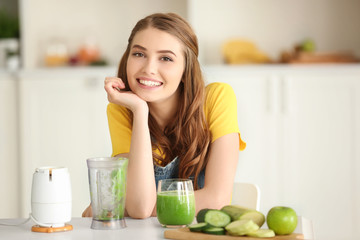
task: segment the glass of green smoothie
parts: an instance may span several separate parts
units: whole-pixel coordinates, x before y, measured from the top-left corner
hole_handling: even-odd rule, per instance
[[[166,179],[158,181],[157,198],[157,217],[160,223],[165,227],[181,227],[186,226],[190,224],[194,221],[195,215],[195,200],[193,186],[192,181],[188,179]]]

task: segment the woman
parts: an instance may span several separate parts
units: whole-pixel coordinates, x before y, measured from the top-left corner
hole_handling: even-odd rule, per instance
[[[196,207],[196,212],[203,208],[219,208],[230,203],[239,150],[245,149],[245,144],[241,139],[237,123],[236,100],[234,93],[229,85],[221,83],[212,83],[205,88],[198,60],[198,49],[197,38],[188,23],[178,15],[170,13],[168,14],[153,14],[139,21],[133,29],[128,41],[128,45],[119,65],[118,76],[106,78],[105,87],[109,102],[107,112],[114,156],[123,156],[129,158],[127,177],[126,210],[129,216],[135,218],[144,218],[156,215],[156,184],[159,179],[168,178],[189,178],[194,180]],[[91,216],[91,206],[83,212],[83,216]]]

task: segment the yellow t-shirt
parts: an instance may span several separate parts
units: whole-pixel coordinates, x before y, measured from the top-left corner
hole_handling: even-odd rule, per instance
[[[210,83],[206,88],[206,96],[204,108],[206,120],[209,126],[209,129],[212,135],[212,142],[221,137],[227,134],[237,132],[239,135],[239,150],[245,150],[246,144],[241,138],[237,118],[237,105],[235,93],[230,85],[223,83]],[[112,146],[113,151],[111,156],[113,156],[123,153],[129,153],[130,148],[132,129],[130,117],[128,111],[125,107],[110,103],[107,108],[107,113]]]

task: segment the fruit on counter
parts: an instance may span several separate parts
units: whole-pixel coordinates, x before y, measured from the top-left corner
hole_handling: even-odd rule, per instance
[[[76,58],[78,59],[79,63],[86,65],[88,65],[94,62],[96,62],[100,60],[100,50],[96,40],[92,38],[88,37],[90,38],[85,39],[84,43],[82,44],[77,52]]]
[[[273,230],[269,229],[259,229],[253,232],[248,233],[247,236],[254,237],[265,238],[269,237],[273,237],[275,236],[275,232]]]
[[[98,61],[100,58],[100,53],[98,49],[94,46],[83,46],[78,50],[77,57],[81,63],[85,64],[89,64],[92,62]]]
[[[270,58],[264,53],[258,49],[254,43],[253,42],[242,39],[233,39],[235,40],[230,40],[225,43],[222,48],[223,55],[226,63],[231,64],[242,64],[263,63],[267,63],[271,62]]]
[[[297,215],[295,211],[292,208],[283,206],[278,206],[270,209],[267,215],[266,219],[268,227],[274,231],[276,235],[284,235],[291,234],[295,229],[297,225]]]
[[[316,49],[316,45],[314,40],[310,38],[309,38],[302,40],[302,41],[295,44],[292,49],[287,50],[283,50],[280,55],[280,62],[285,63],[290,63],[294,61],[296,61],[300,58],[302,54],[310,54],[314,53]]]
[[[300,45],[302,51],[309,52],[314,52],[316,48],[315,42],[311,39],[306,39],[302,41]]]
[[[226,205],[221,210],[205,208],[199,211],[196,218],[198,223],[189,226],[189,230],[192,232],[196,232],[219,235],[229,234],[236,236],[246,236],[262,238],[268,238],[273,237],[276,235],[283,235],[292,233],[295,229],[297,225],[297,216],[294,210],[288,207],[274,207],[269,211],[266,219],[269,229],[259,229],[265,223],[265,217],[261,212],[248,208],[236,205]]]
[[[254,221],[260,228],[264,223],[265,221],[265,215],[260,212],[254,209],[245,208],[241,206],[235,205],[226,205],[220,210],[230,215],[232,221],[246,219]]]
[[[197,221],[198,223],[205,222],[209,224],[210,226],[215,227],[224,227],[230,223],[231,222],[231,218],[230,215],[223,211],[218,210],[214,209],[203,209],[201,210],[200,210],[197,216]]]
[[[232,222],[225,227],[226,231],[231,235],[241,236],[246,235],[253,232],[257,231],[259,228],[259,226],[253,221],[248,219],[245,219],[241,220],[237,220]]]

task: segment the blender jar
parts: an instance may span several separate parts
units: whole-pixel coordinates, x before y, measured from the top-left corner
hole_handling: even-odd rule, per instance
[[[126,185],[126,179],[128,160],[127,158],[117,157],[104,157],[102,158],[93,158],[87,159],[90,193],[93,216],[91,227],[93,229],[118,229],[126,227],[124,218]]]

